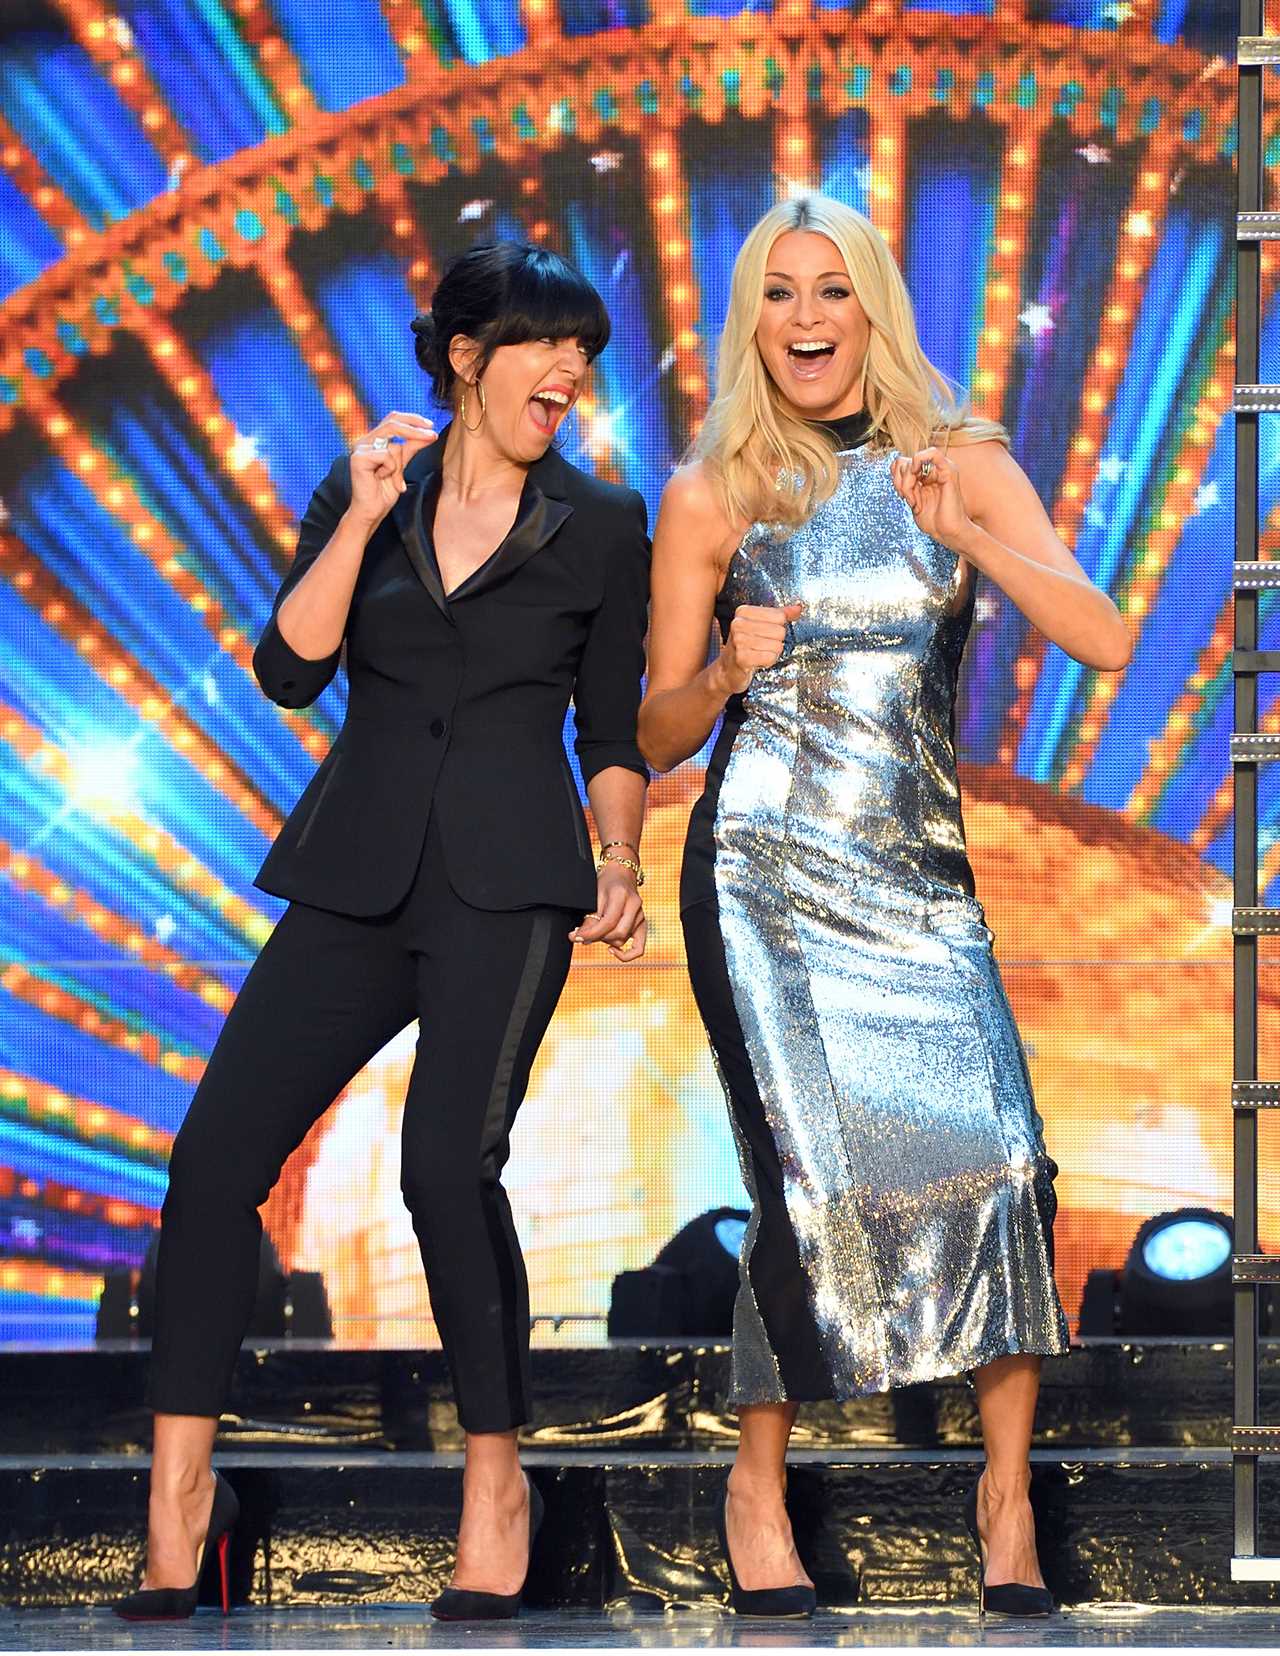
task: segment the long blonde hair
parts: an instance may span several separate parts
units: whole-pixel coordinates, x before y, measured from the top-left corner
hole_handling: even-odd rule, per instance
[[[912,304],[901,274],[884,239],[865,216],[833,199],[812,193],[781,202],[762,217],[747,236],[733,267],[729,309],[718,350],[716,394],[688,457],[701,461],[731,521],[768,521],[791,527],[803,522],[834,490],[839,477],[833,439],[790,410],[764,364],[754,339],[763,302],[764,276],[773,244],[786,232],[801,230],[826,235],[840,252],[854,291],[871,325],[863,376],[864,405],[871,419],[871,438],[909,454],[945,435],[946,442],[1009,441],[1001,424],[971,415],[961,394],[926,357],[919,342]]]

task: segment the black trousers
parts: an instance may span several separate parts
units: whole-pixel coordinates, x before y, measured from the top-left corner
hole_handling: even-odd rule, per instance
[[[702,901],[685,908],[681,917],[694,998],[725,1081],[736,1124],[748,1150],[759,1213],[756,1235],[748,1266],[751,1287],[789,1401],[815,1401],[834,1397],[835,1389],[812,1312],[810,1290],[785,1201],[783,1170],[761,1098],[734,1002],[716,902]]]
[[[552,907],[495,913],[469,907],[450,888],[437,829],[432,823],[413,890],[393,914],[360,920],[296,904],[286,911],[251,970],[220,1035],[172,1152],[159,1248],[150,1401],[157,1412],[219,1416],[255,1298],[261,1231],[259,1211],[289,1155],[353,1076],[416,1016],[422,1025],[402,1123],[402,1192],[411,1214],[464,1429],[475,1432],[507,1430],[529,1419],[529,1318],[526,1274],[500,1174],[509,1155],[509,1135],[535,1056],[563,988],[572,950],[567,934],[582,916]]]

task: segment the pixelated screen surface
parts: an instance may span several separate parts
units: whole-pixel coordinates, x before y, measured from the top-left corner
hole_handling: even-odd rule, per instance
[[[929,356],[1011,431],[1014,452],[1086,569],[1124,608],[1138,642],[1126,674],[1094,675],[1041,641],[994,588],[981,590],[957,722],[971,850],[1059,1172],[1058,1278],[1072,1314],[1089,1268],[1120,1264],[1143,1217],[1178,1205],[1229,1207],[1229,792],[1234,13],[1216,0],[832,5],[825,0],[344,0],[7,0],[0,22],[0,1111],[0,1335],[53,1341],[89,1335],[104,1273],[138,1268],[159,1217],[167,1152],[229,1004],[281,907],[251,885],[266,848],[342,722],[340,682],[308,710],[278,710],[256,689],[249,662],[310,493],[332,459],[387,409],[430,409],[407,327],[451,254],[482,238],[525,236],[570,256],[606,297],[615,333],[566,437],[569,459],[642,490],[651,508],[706,406],[733,257],[751,223],[779,197],[813,185],[869,213],[902,263]],[[683,969],[674,887],[679,848],[706,754],[655,783],[646,845],[653,944],[640,966],[576,963],[520,1117],[507,1176],[539,1316],[600,1317],[616,1272],[645,1263],[687,1218],[743,1199],[723,1104]],[[409,1029],[360,1075],[297,1152],[264,1211],[285,1266],[322,1272],[341,1341],[412,1344],[432,1337],[426,1288],[398,1188],[398,1119],[416,1032]],[[1277,767],[1260,785],[1265,900],[1280,890]],[[1264,556],[1273,554],[1280,453],[1262,421]],[[1266,257],[1262,378],[1275,377],[1275,265]],[[1280,1177],[1264,1180],[1263,1242],[1280,1242]],[[1263,1075],[1277,977],[1265,961]]]

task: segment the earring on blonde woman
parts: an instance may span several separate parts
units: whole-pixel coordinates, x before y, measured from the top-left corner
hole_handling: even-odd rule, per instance
[[[467,388],[464,384],[461,395],[459,413],[459,418],[465,429],[471,432],[477,432],[483,424],[487,410],[485,390],[481,382],[475,381],[474,387],[478,394],[480,405],[480,419],[472,426],[466,420],[466,410]]]

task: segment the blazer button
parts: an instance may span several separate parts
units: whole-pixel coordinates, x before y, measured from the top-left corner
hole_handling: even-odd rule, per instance
[[[296,686],[296,681],[292,679],[282,680],[282,687],[286,690],[293,690]]]
[[[430,734],[437,739],[443,737],[446,727],[443,719],[436,717],[429,726]]]

